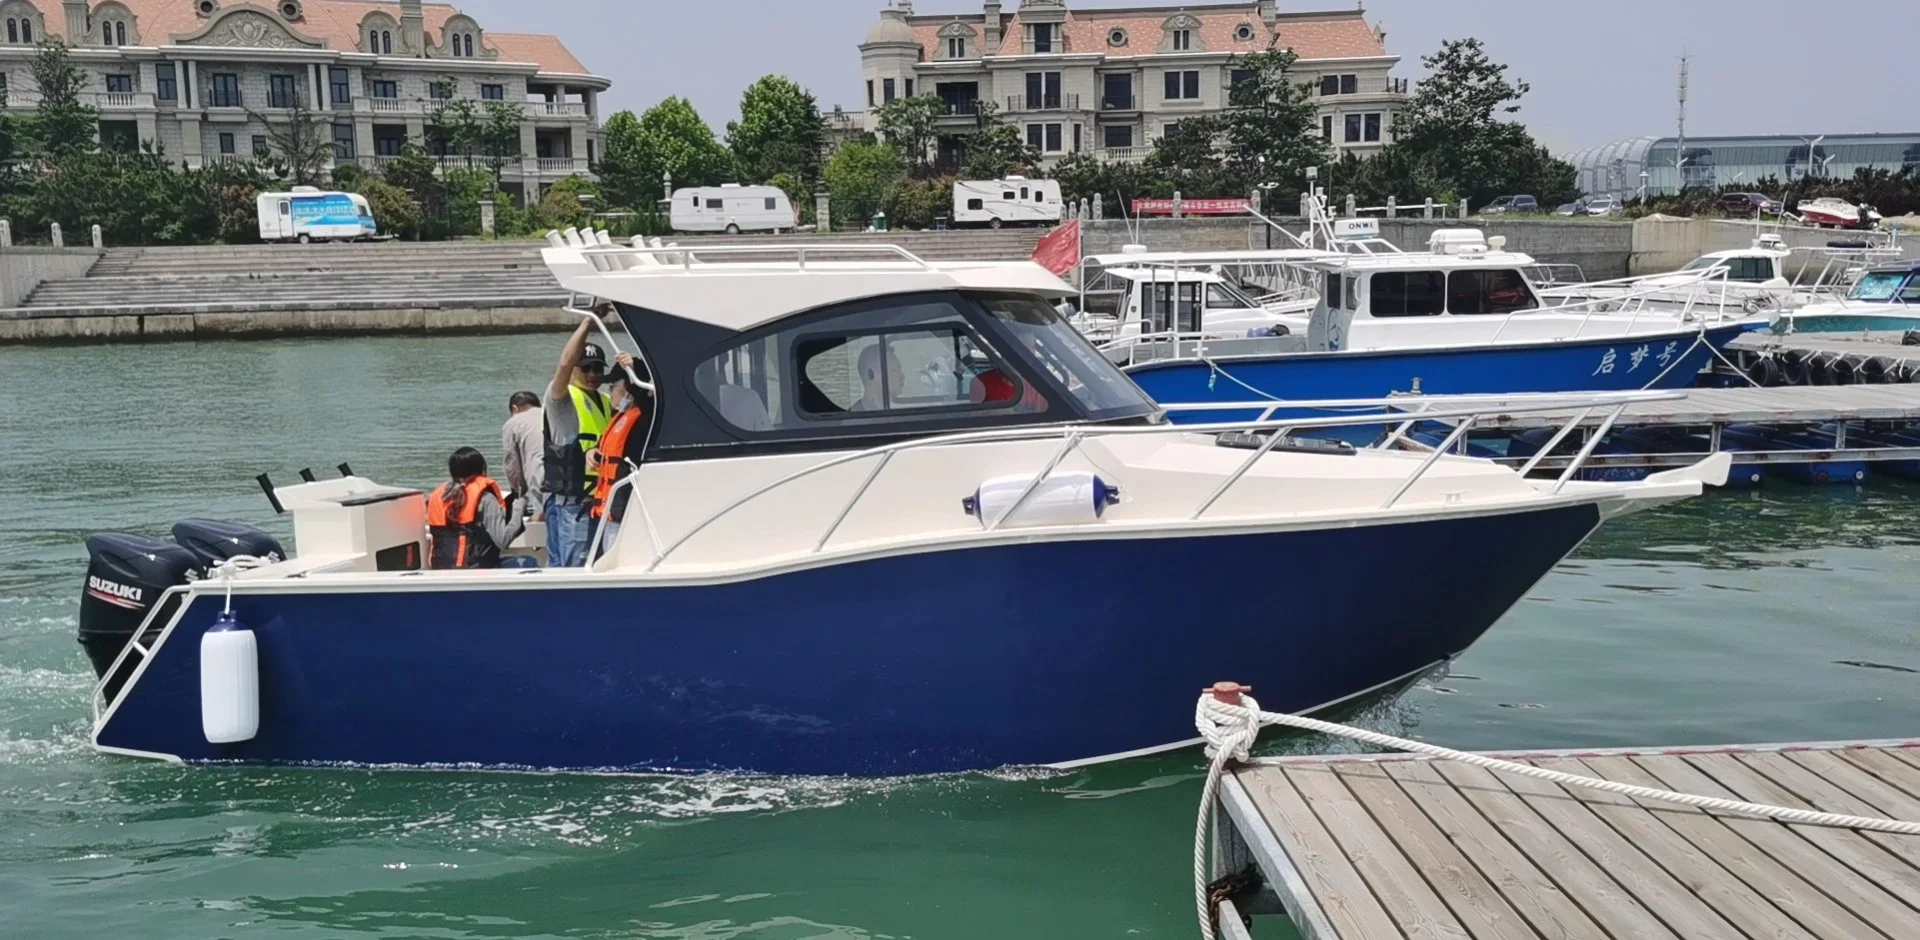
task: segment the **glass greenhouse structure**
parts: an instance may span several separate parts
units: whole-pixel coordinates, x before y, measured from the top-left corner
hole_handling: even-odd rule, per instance
[[[1590,195],[1639,196],[1643,184],[1648,194],[1664,195],[1695,187],[1714,188],[1745,182],[1754,183],[1769,177],[1789,182],[1806,176],[1847,178],[1863,167],[1897,170],[1905,166],[1920,166],[1920,133],[1687,138],[1683,149],[1678,138],[1643,137],[1580,151],[1566,157],[1576,167],[1578,185]]]

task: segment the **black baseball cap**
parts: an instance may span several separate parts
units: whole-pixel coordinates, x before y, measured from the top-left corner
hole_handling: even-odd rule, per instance
[[[579,362],[580,367],[585,368],[591,365],[597,365],[604,369],[608,361],[601,347],[593,343],[586,343]]]

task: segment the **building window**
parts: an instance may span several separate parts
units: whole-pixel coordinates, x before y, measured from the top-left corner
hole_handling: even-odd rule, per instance
[[[1351,95],[1358,93],[1357,80],[1357,75],[1351,74],[1345,74],[1340,76],[1340,93],[1344,95]]]
[[[1036,123],[1026,125],[1027,146],[1037,149],[1043,149],[1044,141],[1044,125]]]
[[[437,80],[429,82],[429,97],[436,100],[447,100],[453,98],[453,88],[451,82]]]
[[[887,104],[896,100],[896,79],[889,78],[882,81],[883,104]]]
[[[333,130],[334,156],[336,160],[352,160],[355,156],[355,142],[354,127],[349,124],[335,124]]]
[[[1362,136],[1362,116],[1358,114],[1349,114],[1344,117],[1344,141],[1348,143],[1360,142]]]
[[[1200,74],[1197,70],[1165,71],[1164,91],[1166,100],[1198,100],[1200,96]]]
[[[1173,137],[1178,134],[1180,127],[1180,122],[1176,121],[1172,122],[1165,122],[1162,126],[1162,139]]]
[[[961,59],[966,57],[966,40],[962,37],[950,37],[947,42],[947,57],[953,59]]]
[[[481,84],[480,89],[482,100],[505,101],[505,87],[501,84]]]
[[[375,137],[375,145],[376,155],[389,157],[400,155],[405,145],[405,137]]]
[[[380,52],[383,54],[392,54],[392,35],[390,31],[382,31],[381,36],[381,45]]]
[[[216,73],[211,76],[211,97],[210,104],[215,107],[241,107],[242,101],[237,73]]]
[[[1054,51],[1054,24],[1034,24],[1031,26],[1032,32],[1032,52],[1037,53],[1050,53]]]
[[[1323,115],[1321,121],[1321,132],[1324,140],[1330,142],[1334,141],[1334,117],[1331,115]]]
[[[170,62],[162,62],[155,65],[156,88],[156,99],[163,101],[176,101],[178,96],[177,88],[176,65]]]
[[[109,22],[103,22],[102,27],[103,36],[102,37],[102,43],[109,46],[114,45],[113,36],[113,24]]]
[[[904,97],[909,98],[914,97],[914,80],[910,78],[904,80]]]
[[[115,44],[123,46],[127,44],[127,36],[126,25],[124,21],[118,21],[114,24],[115,32]]]
[[[218,135],[218,150],[220,154],[230,156],[235,155],[235,135],[230,132],[223,132]]]
[[[866,80],[867,103],[869,108],[876,107],[875,88],[873,80]]]
[[[1230,70],[1229,81],[1231,86],[1236,87],[1258,80],[1258,71],[1253,69],[1235,68]]]
[[[134,90],[132,76],[123,74],[111,74],[105,76],[106,91],[110,93],[130,93]]]
[[[1025,74],[1026,86],[1026,107],[1031,110],[1059,110],[1062,106],[1062,72],[1030,72]]]
[[[1051,153],[1057,153],[1062,151],[1062,125],[1055,123],[1045,124],[1045,151]]]
[[[1235,38],[1239,41],[1244,42],[1251,41],[1254,37],[1254,30],[1250,24],[1240,24],[1235,31]]]
[[[19,20],[10,17],[7,21],[7,37],[9,43],[16,43],[20,42],[19,33]]]
[[[475,53],[474,48],[474,37],[470,34],[463,37],[464,45],[464,55],[469,58],[474,57]]]
[[[370,83],[370,97],[381,99],[394,99],[398,98],[397,82],[393,80],[375,80]]]
[[[351,104],[350,81],[348,69],[341,67],[329,67],[329,73],[330,95],[332,104],[339,105]]]
[[[269,75],[269,107],[285,109],[294,107],[297,93],[295,76],[290,75]]]
[[[1382,116],[1378,113],[1368,113],[1363,116],[1364,124],[1363,141],[1368,142],[1377,142],[1381,141],[1382,123]]]
[[[1072,151],[1077,153],[1081,151],[1083,147],[1082,130],[1082,125],[1077,123],[1072,125]]]
[[[1176,52],[1191,51],[1192,45],[1192,35],[1190,30],[1172,30],[1171,39],[1171,49]]]
[[[1132,74],[1107,74],[1102,77],[1103,87],[1102,104],[1103,110],[1130,110],[1134,109]]]
[[[1129,125],[1111,125],[1103,127],[1103,145],[1109,149],[1124,149],[1133,147],[1134,135],[1134,128]]]
[[[1321,76],[1320,91],[1321,96],[1346,95],[1352,95],[1358,92],[1357,75],[1350,74]]]
[[[1127,45],[1128,41],[1128,35],[1125,29],[1121,28],[1115,28],[1109,32],[1108,41],[1111,46],[1118,47],[1123,47]]]
[[[263,135],[253,135],[252,140],[252,151],[255,158],[259,160],[269,159],[270,151],[267,137]]]

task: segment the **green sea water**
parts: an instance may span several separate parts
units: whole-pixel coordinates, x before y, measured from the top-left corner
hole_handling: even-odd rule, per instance
[[[543,384],[559,341],[557,336],[210,343],[103,348],[0,349],[0,838],[0,938],[766,938],[1193,937],[1188,855],[1202,763],[1192,752],[1056,774],[1034,771],[875,781],[177,768],[94,755],[85,743],[90,674],[73,636],[87,534],[105,529],[155,533],[190,515],[262,524],[284,535],[250,478],[351,462],[357,472],[393,483],[434,483],[450,449],[468,443],[496,456],[507,395]],[[1581,747],[1920,736],[1920,487],[1878,480],[1861,489],[1771,485],[1618,520],[1557,569],[1442,679],[1430,680],[1356,718],[1371,727],[1464,748]],[[1273,739],[1268,750],[1327,750],[1338,741]],[[1144,690],[1185,711],[1191,690]],[[1285,936],[1284,924],[1260,924],[1264,936]]]

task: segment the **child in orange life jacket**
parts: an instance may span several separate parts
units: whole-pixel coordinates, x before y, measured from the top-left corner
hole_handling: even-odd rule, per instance
[[[457,449],[448,460],[450,481],[435,489],[427,498],[427,518],[429,533],[429,567],[433,569],[502,568],[502,550],[521,534],[525,524],[519,513],[513,512],[497,484],[486,476],[487,466],[483,455],[471,447]]]
[[[644,443],[647,393],[635,385],[629,373],[638,374],[639,368],[629,352],[616,354],[616,366],[609,378],[616,413],[601,438],[599,447],[589,453],[589,458],[597,461],[597,481],[592,503],[591,515],[596,525],[605,524],[600,552],[605,553],[613,548],[631,494],[632,484],[615,491],[615,485],[631,472],[630,460],[637,465]]]

